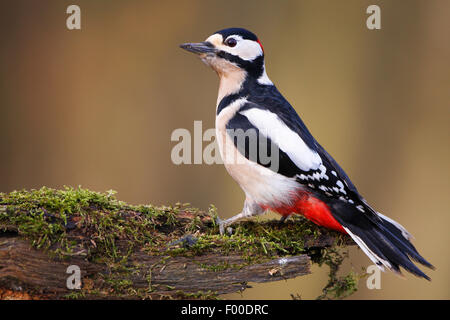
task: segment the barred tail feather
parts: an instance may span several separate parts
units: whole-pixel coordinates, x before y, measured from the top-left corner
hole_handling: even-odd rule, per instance
[[[369,213],[366,214],[362,213],[352,205],[338,200],[329,200],[328,204],[332,209],[333,214],[336,219],[359,246],[373,262],[383,270],[386,268],[398,274],[401,274],[400,267],[415,275],[426,279],[431,280],[428,276],[417,267],[411,260],[413,260],[429,268],[434,268],[431,264],[422,257],[410,241],[411,235],[407,232],[405,228],[393,220],[378,213],[373,214]]]

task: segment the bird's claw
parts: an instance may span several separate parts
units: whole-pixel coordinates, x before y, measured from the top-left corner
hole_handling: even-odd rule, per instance
[[[285,220],[288,220],[291,215],[285,215],[287,216],[282,216],[279,221],[279,224],[283,224],[287,221]]]
[[[216,223],[219,227],[219,231],[222,236],[225,234],[226,221],[222,220],[218,217],[217,216],[215,221]],[[232,234],[233,230],[231,227],[228,227],[226,231],[230,235]]]
[[[218,217],[217,216],[215,222],[219,227],[219,229],[220,235],[224,235],[224,221]]]

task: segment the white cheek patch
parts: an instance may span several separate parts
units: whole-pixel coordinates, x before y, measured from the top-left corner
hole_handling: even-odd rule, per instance
[[[215,34],[211,36],[205,41],[211,42],[216,48],[220,50],[231,54],[237,56],[246,61],[251,61],[262,55],[263,55],[263,51],[259,43],[255,41],[244,39],[240,36],[236,35],[231,36],[226,39],[231,38],[236,39],[237,43],[235,47],[230,47],[222,43],[224,40],[221,34]]]
[[[244,60],[251,61],[264,54],[261,47],[258,42],[241,38],[241,39],[235,39],[238,40],[237,45],[234,47],[230,47],[226,46],[222,50],[230,53],[231,54],[239,56],[240,58]],[[235,38],[239,38],[241,37],[233,37]]]

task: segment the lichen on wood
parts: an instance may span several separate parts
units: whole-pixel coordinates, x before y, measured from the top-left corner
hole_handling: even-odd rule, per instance
[[[216,297],[221,294],[244,290],[249,282],[264,282],[292,278],[310,273],[311,253],[316,254],[325,248],[353,243],[347,236],[318,227],[299,216],[282,224],[277,221],[249,221],[236,224],[231,235],[221,236],[215,223],[217,212],[213,205],[205,212],[191,207],[187,204],[176,204],[172,206],[130,205],[116,199],[115,192],[97,193],[80,187],[57,190],[44,187],[38,190],[12,192],[8,194],[0,194],[0,290],[24,291],[33,297],[50,298],[187,298],[197,299]],[[80,266],[83,287],[79,290],[69,290],[66,285],[67,274],[66,270],[69,265]]]

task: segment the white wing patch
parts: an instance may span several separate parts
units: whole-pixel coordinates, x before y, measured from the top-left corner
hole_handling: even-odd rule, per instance
[[[256,108],[246,110],[239,112],[248,118],[249,121],[264,135],[272,140],[282,151],[286,153],[298,168],[306,172],[310,170],[317,170],[322,164],[322,160],[319,154],[309,148],[299,135],[286,126],[280,118],[276,114],[269,111]]]

